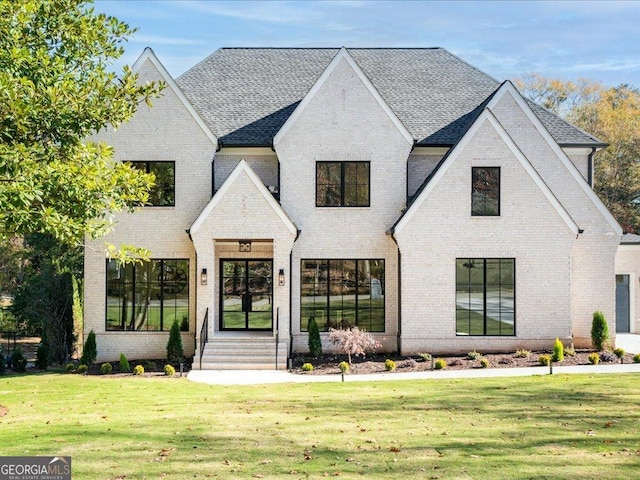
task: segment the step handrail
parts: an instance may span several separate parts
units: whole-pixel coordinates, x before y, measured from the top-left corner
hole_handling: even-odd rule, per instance
[[[200,371],[202,368],[202,359],[204,352],[205,347],[208,342],[208,332],[209,328],[208,327],[209,319],[208,321],[209,314],[209,310],[207,307],[205,314],[202,326],[200,332],[199,361]]]

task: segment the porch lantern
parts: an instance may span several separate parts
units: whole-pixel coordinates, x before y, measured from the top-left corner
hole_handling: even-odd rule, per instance
[[[201,285],[207,285],[207,269],[205,268],[204,267],[201,271]]]
[[[284,286],[285,284],[285,276],[284,269],[279,269],[278,278],[279,287],[280,286]]]

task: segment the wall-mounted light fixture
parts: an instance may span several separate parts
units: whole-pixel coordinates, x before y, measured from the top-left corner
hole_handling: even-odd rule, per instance
[[[207,285],[207,269],[205,268],[204,267],[201,271],[201,284],[203,285]]]
[[[285,276],[284,269],[280,269],[279,271],[278,278],[278,282],[280,286],[284,286],[285,284]]]

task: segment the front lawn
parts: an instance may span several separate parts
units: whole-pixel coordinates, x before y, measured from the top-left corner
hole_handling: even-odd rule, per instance
[[[183,378],[112,378],[72,375],[44,374],[0,378],[0,451],[3,456],[32,455],[72,456],[73,479],[210,478],[300,478],[499,479],[637,479],[640,463],[640,379],[636,374],[549,376],[468,380],[435,380],[370,383],[331,383],[249,386],[211,386],[193,383]]]

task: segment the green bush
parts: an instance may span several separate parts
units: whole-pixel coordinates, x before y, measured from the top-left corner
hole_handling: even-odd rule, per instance
[[[175,368],[172,365],[168,364],[164,366],[164,372],[166,376],[174,376],[176,371],[175,372]]]
[[[522,349],[518,349],[515,353],[515,357],[520,358],[529,358],[531,354],[531,352],[530,350]]]
[[[623,348],[617,347],[619,348],[615,348],[613,352],[616,356],[618,359],[622,359],[624,356],[626,352],[625,351]]]
[[[146,371],[152,371],[156,370],[157,365],[155,364],[157,363],[151,360],[145,360],[142,365]]]
[[[65,365],[65,371],[69,373],[71,373],[75,371],[76,369],[76,367],[74,363],[70,362]]]
[[[575,349],[572,342],[572,344],[570,346],[565,348],[564,350],[564,354],[567,356],[574,356],[575,354]]]
[[[36,354],[36,360],[35,364],[36,368],[41,369],[39,370],[44,370],[48,367],[49,363],[49,348],[45,342],[41,342],[38,346]]]
[[[446,361],[444,359],[440,358],[440,359],[435,360],[434,367],[435,370],[445,369],[447,365]]]
[[[84,364],[80,364],[75,371],[79,374],[85,375],[88,371],[88,366]]]
[[[593,348],[598,351],[601,351],[609,337],[608,326],[605,318],[603,313],[599,311],[595,311],[593,315],[593,319],[592,323],[591,334]]]
[[[314,371],[313,370],[314,368],[312,364],[310,363],[304,363],[302,366],[302,370],[306,372]]]
[[[561,341],[557,338],[556,337],[554,344],[552,360],[555,362],[560,362],[564,361],[564,347]]]
[[[27,360],[24,355],[20,347],[16,347],[13,352],[11,357],[11,361],[12,367],[15,372],[22,373],[26,372]]]
[[[140,375],[144,374],[144,367],[141,365],[136,365],[133,370],[133,374],[136,375]]]
[[[592,353],[588,356],[588,360],[590,364],[595,365],[599,364],[600,360],[600,357],[598,353]]]
[[[111,363],[106,362],[102,364],[100,370],[102,375],[107,375],[112,373],[113,368],[111,364]]]
[[[6,370],[6,365],[4,355],[3,356],[1,345],[0,347],[0,375],[4,374]]]
[[[184,354],[180,330],[180,326],[177,320],[174,320],[173,324],[172,324],[167,345],[167,362],[171,364],[178,364],[182,362],[184,358]]]
[[[483,358],[480,360],[480,364],[482,368],[488,368],[491,366],[490,362],[487,358]]]
[[[80,362],[85,365],[92,365],[95,361],[97,357],[97,353],[96,338],[95,334],[92,329],[88,335],[86,341],[84,345],[83,353],[81,357]]]
[[[428,362],[432,361],[432,355],[429,353],[419,353],[419,356],[423,361]]]
[[[544,355],[540,355],[538,360],[540,365],[547,366],[549,366],[551,363],[552,358],[551,356],[547,354],[542,354]]]
[[[472,360],[476,360],[480,358],[481,358],[482,354],[478,352],[474,349],[473,351],[467,353],[467,359]]]
[[[397,367],[396,362],[390,359],[386,359],[384,364],[386,372],[387,371],[395,371],[396,367]]]
[[[640,353],[639,353],[635,355],[634,354],[633,361],[635,363],[640,363]]]
[[[314,316],[309,318],[308,331],[308,345],[310,354],[314,357],[320,357],[323,353],[321,340],[319,328],[316,321]]]
[[[121,352],[119,360],[119,370],[122,372],[129,372],[130,370],[130,365],[128,360],[125,354]]]
[[[349,371],[350,367],[348,362],[344,361],[342,361],[338,366],[340,370],[343,374]]]

